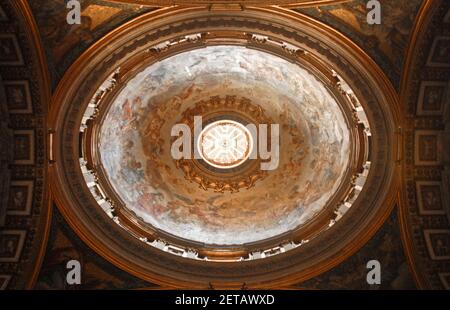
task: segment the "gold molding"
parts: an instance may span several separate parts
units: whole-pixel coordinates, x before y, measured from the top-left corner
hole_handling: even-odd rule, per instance
[[[258,167],[260,160],[255,160],[251,167],[246,166],[247,169],[241,170],[239,174],[227,173],[228,177],[224,179],[208,169],[203,168],[202,165],[193,160],[180,159],[175,161],[177,168],[183,171],[186,180],[190,182],[197,183],[199,187],[206,191],[210,189],[220,193],[229,192],[233,193],[238,192],[242,189],[249,189],[255,186],[255,183],[267,176],[267,172],[259,170]],[[233,95],[228,97],[212,97],[208,99],[197,102],[194,107],[187,110],[182,113],[182,117],[179,123],[183,123],[188,125],[193,131],[194,125],[192,122],[195,115],[202,115],[206,121],[210,118],[215,116],[218,111],[226,111],[230,108],[230,115],[241,116],[246,121],[252,121],[256,124],[270,124],[273,122],[265,115],[265,111],[258,105],[252,102],[250,99],[242,97],[238,99]]]

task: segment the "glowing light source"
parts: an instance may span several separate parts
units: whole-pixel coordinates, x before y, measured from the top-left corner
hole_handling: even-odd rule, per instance
[[[214,167],[222,169],[228,169],[236,167],[245,162],[249,157],[253,148],[253,139],[249,130],[244,126],[237,122],[229,120],[221,120],[212,123],[205,127],[202,131],[197,142],[197,147],[200,155],[205,162]]]

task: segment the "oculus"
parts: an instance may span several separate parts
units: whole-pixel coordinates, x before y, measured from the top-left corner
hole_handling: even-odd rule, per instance
[[[219,120],[208,125],[203,129],[197,142],[197,149],[202,159],[211,166],[222,169],[227,169],[236,167],[242,164],[249,158],[253,148],[253,139],[250,131],[244,126],[236,121],[228,120]]]

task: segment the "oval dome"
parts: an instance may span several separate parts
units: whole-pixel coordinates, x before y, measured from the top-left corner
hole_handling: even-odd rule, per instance
[[[127,83],[110,105],[100,129],[98,149],[105,174],[124,206],[146,223],[171,235],[196,242],[219,245],[239,245],[268,239],[305,225],[326,207],[340,186],[348,168],[350,152],[349,126],[336,99],[323,83],[305,68],[269,53],[237,46],[219,45],[180,53],[145,68]],[[268,141],[255,141],[259,148],[258,157],[225,172],[202,160],[190,159],[181,163],[171,156],[171,147],[174,140],[170,132],[175,124],[184,124],[193,129],[193,116],[202,116],[203,127],[214,121],[228,119],[244,125],[254,124],[260,134],[263,125],[267,125]],[[271,130],[275,124],[279,126],[279,159],[274,169],[261,169],[263,163],[267,163],[277,155],[273,151],[269,158],[261,159],[261,148],[276,138]]]

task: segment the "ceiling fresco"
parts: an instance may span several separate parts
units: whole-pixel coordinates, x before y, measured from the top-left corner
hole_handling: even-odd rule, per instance
[[[382,24],[368,26],[366,0],[275,1],[267,0],[81,0],[81,25],[67,25],[67,0],[4,0],[0,5],[0,289],[76,290],[81,289],[214,289],[363,290],[450,289],[450,47],[450,2],[446,0],[381,0]],[[193,130],[195,115],[203,115],[203,127],[224,121],[230,124],[280,124],[279,159],[275,170],[260,170],[261,164],[269,160],[246,159],[226,170],[202,160],[174,159],[170,150],[176,138],[171,133],[174,124],[183,124]],[[70,285],[66,280],[68,260],[78,260],[82,267],[82,285]],[[368,284],[366,263],[374,259],[382,264],[382,284]],[[229,163],[229,158],[217,157],[209,148],[211,162]],[[260,142],[257,138],[238,141],[237,148]],[[374,182],[393,186],[372,192]],[[67,84],[71,78],[80,87],[77,93]],[[220,137],[221,129],[212,132],[208,139]],[[355,105],[344,106],[342,96]],[[85,222],[91,225],[89,235],[84,228]]]
[[[103,165],[112,184],[127,207],[150,224],[180,237],[211,244],[239,244],[266,239],[293,229],[305,223],[321,210],[339,186],[349,161],[349,131],[339,106],[326,89],[311,73],[287,61],[269,54],[241,47],[217,46],[198,50],[177,55],[148,67],[129,82],[114,101],[104,120],[99,139],[99,150]],[[187,183],[182,172],[171,158],[171,128],[179,119],[179,111],[184,111],[197,102],[216,96],[235,96],[247,98],[259,106],[275,122],[281,126],[280,157],[279,168],[268,172],[268,176],[251,190],[242,190],[236,193],[217,194],[212,191],[205,191],[194,183]],[[151,130],[155,125],[160,130]]]
[[[319,276],[307,281],[297,284],[296,287],[303,289],[333,289],[346,290],[350,289],[355,290],[415,290],[416,286],[405,256],[402,250],[402,242],[400,238],[398,211],[394,210],[389,218],[375,236],[357,253],[335,268]],[[376,257],[383,266],[384,274],[382,283],[378,285],[369,285],[365,279],[367,272],[366,263]]]
[[[100,0],[81,0],[81,17],[82,23],[79,25],[70,25],[66,23],[67,9],[65,0],[32,0],[30,4],[40,31],[40,35],[43,41],[47,56],[47,60],[51,74],[53,87],[56,87],[57,83],[72,62],[87,48],[114,28],[139,15],[152,10],[152,8],[130,4],[116,3]]]
[[[348,36],[353,40],[380,65],[388,76],[395,87],[399,88],[404,58],[407,52],[410,34],[413,28],[416,17],[423,0],[404,0],[392,1],[386,0],[380,1],[382,13],[382,21],[380,25],[369,25],[366,20],[367,16],[366,1],[362,0],[353,0],[343,3],[311,8],[304,8],[296,9],[300,12],[318,19],[329,25]]]
[[[51,225],[51,231],[48,246],[49,251],[46,253],[40,273],[35,288],[41,290],[75,290],[73,289],[96,290],[107,289],[111,290],[124,289],[155,289],[160,287],[150,283],[139,279],[121,270],[103,259],[98,255],[90,250],[68,227],[62,216],[58,211],[55,205]],[[76,259],[83,263],[82,273],[85,280],[81,286],[72,286],[67,284],[66,279],[66,262],[72,259]]]
[[[295,1],[299,6],[293,6],[293,9],[313,17],[328,24],[347,35],[357,43],[376,60],[389,76],[393,84],[398,87],[404,58],[407,48],[410,32],[414,24],[414,20],[423,0],[407,0],[393,1],[382,1],[383,23],[378,27],[369,26],[366,22],[367,11],[364,0],[348,0],[344,1]],[[112,29],[139,15],[157,9],[149,1],[121,0],[117,1],[97,0],[81,0],[83,24],[79,26],[70,27],[65,23],[66,15],[64,0],[36,0],[30,2],[45,45],[54,82],[54,86],[71,63],[87,48]],[[156,1],[160,5],[161,1]]]

